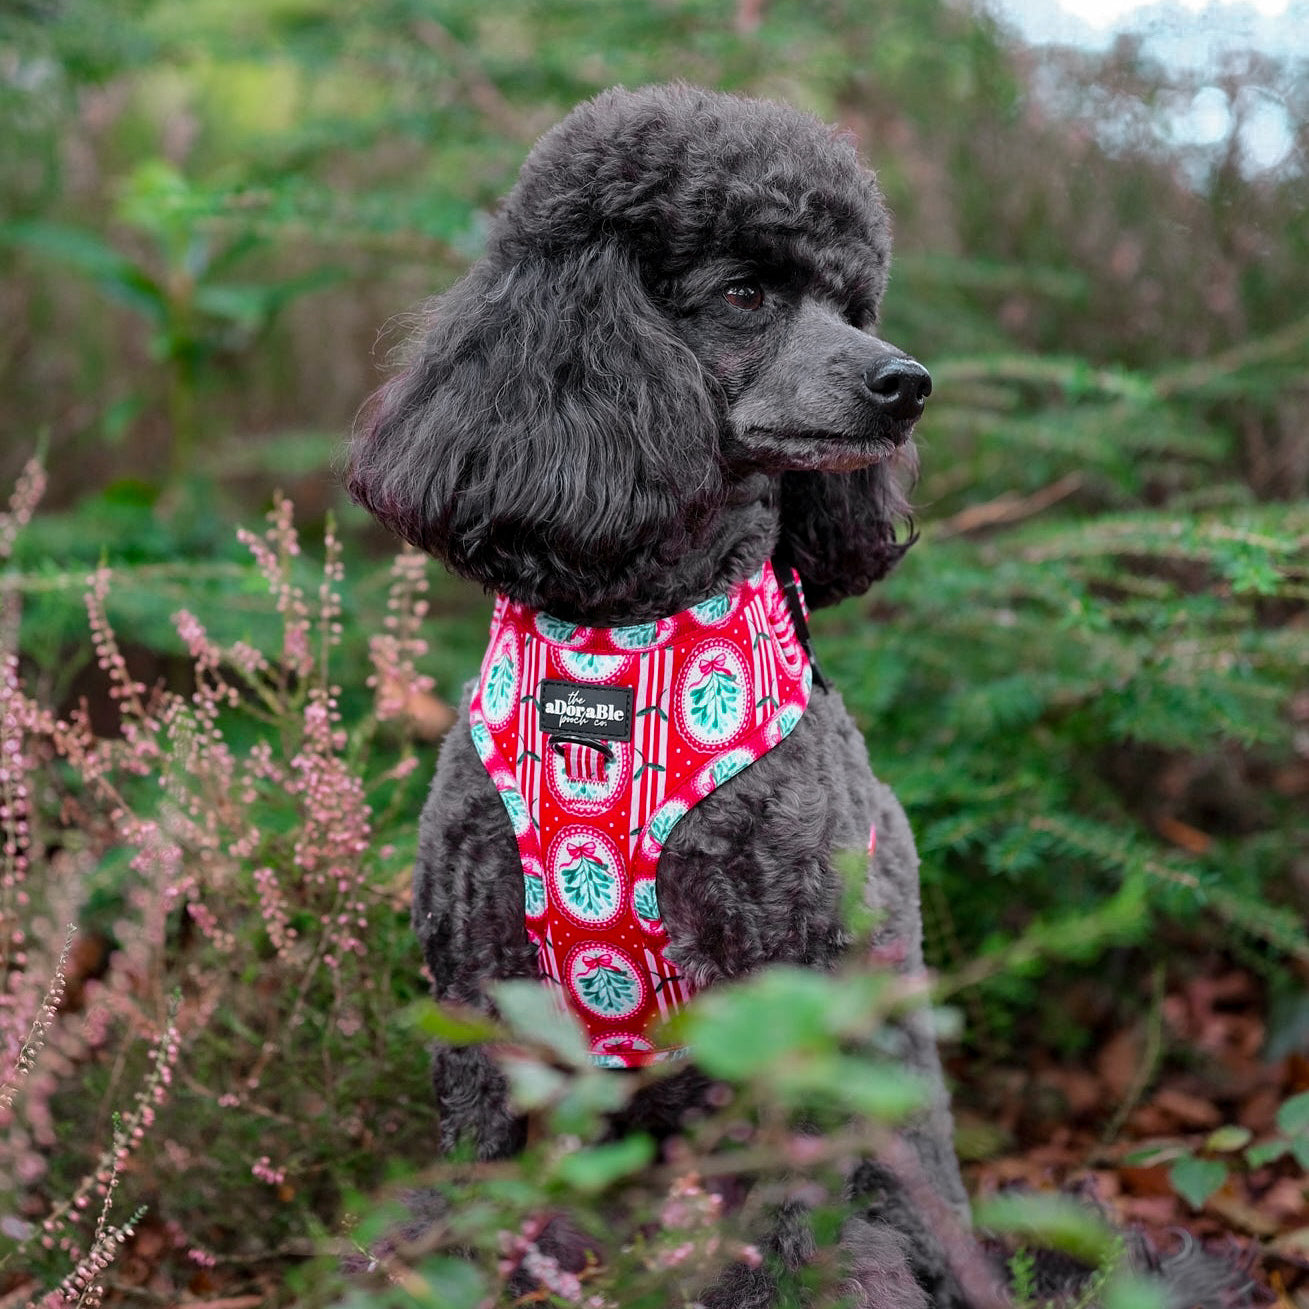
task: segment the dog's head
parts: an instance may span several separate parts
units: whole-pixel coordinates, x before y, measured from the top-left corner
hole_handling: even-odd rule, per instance
[[[425,336],[408,368],[378,393],[352,449],[348,483],[353,496],[400,535],[482,583],[532,603],[602,567],[614,576],[698,549],[741,483],[791,470],[841,472],[887,461],[908,440],[931,386],[925,369],[873,334],[889,261],[889,223],[878,187],[847,138],[791,107],[680,86],[609,91],[580,106],[536,143],[489,233],[487,253],[461,282],[434,303]]]

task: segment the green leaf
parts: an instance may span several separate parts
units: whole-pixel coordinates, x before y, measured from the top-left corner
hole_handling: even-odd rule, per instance
[[[1068,1197],[1046,1193],[1042,1194],[1010,1194],[991,1196],[974,1204],[974,1220],[976,1225],[991,1232],[1018,1236],[1026,1243],[1059,1250],[1096,1267],[1103,1265],[1113,1258],[1118,1247],[1118,1236],[1098,1214]]]
[[[1220,1161],[1203,1159],[1190,1155],[1184,1155],[1173,1163],[1169,1171],[1170,1182],[1179,1195],[1194,1209],[1199,1210],[1228,1178],[1228,1166]]]
[[[537,1060],[505,1054],[497,1059],[509,1082],[511,1098],[515,1107],[525,1113],[546,1106],[557,1097],[567,1083],[567,1075]]]
[[[1128,1165],[1146,1167],[1175,1159],[1185,1152],[1185,1147],[1176,1143],[1163,1142],[1146,1145],[1130,1152],[1124,1156],[1123,1162]]]
[[[1291,1143],[1290,1149],[1293,1156],[1302,1169],[1309,1170],[1309,1135],[1302,1135],[1295,1138]]]
[[[270,284],[207,283],[197,288],[194,299],[197,307],[217,318],[232,322],[250,331],[262,328],[289,303],[300,296],[318,291],[341,280],[345,270],[331,268],[322,268],[296,278]]]
[[[712,1075],[732,1079],[744,1078],[777,1065],[795,1052],[815,1055],[834,1051],[842,1038],[870,1035],[882,1022],[892,978],[883,974],[837,977],[785,966],[772,968],[743,982],[707,991],[669,1025],[679,1038],[696,1047],[698,1064]]]
[[[601,1192],[617,1181],[638,1171],[648,1165],[654,1157],[655,1143],[648,1135],[638,1133],[616,1141],[562,1155],[553,1166],[554,1176],[573,1189],[589,1194]]]
[[[498,983],[489,987],[493,1000],[514,1037],[525,1044],[546,1048],[564,1062],[578,1067],[589,1063],[587,1046],[581,1029],[573,1018],[561,1011],[549,989],[539,981],[525,979]]]
[[[1252,1140],[1252,1134],[1249,1129],[1237,1125],[1227,1124],[1213,1131],[1205,1141],[1205,1149],[1217,1153],[1228,1153],[1243,1149]]]
[[[1129,1274],[1112,1277],[1105,1289],[1101,1302],[1104,1309],[1167,1309],[1168,1298],[1161,1283],[1155,1280]]]
[[[133,394],[108,404],[101,415],[101,429],[107,443],[111,445],[119,444],[124,435],[146,407],[146,399],[138,394]]]
[[[1290,1136],[1296,1136],[1309,1131],[1309,1090],[1291,1097],[1280,1106],[1276,1115],[1276,1124],[1280,1130]]]
[[[20,245],[65,264],[93,280],[109,295],[139,312],[157,327],[165,322],[169,312],[168,296],[162,286],[140,265],[120,253],[92,231],[67,225],[36,221],[0,225],[0,241]]]
[[[1251,1168],[1258,1168],[1283,1156],[1290,1148],[1290,1143],[1279,1137],[1250,1146],[1245,1153],[1245,1159]]]
[[[421,1000],[410,1006],[403,1015],[421,1034],[451,1046],[464,1046],[484,1043],[503,1037],[503,1030],[491,1019],[467,1008],[456,1006],[440,1006],[430,1000]]]
[[[892,1123],[900,1121],[924,1107],[930,1094],[929,1086],[922,1078],[901,1067],[877,1063],[842,1054],[803,1056],[775,1067],[771,1079],[773,1089],[790,1103],[801,1106],[816,1095],[880,1122]]]
[[[637,1079],[616,1075],[612,1069],[590,1069],[576,1074],[551,1112],[550,1128],[557,1135],[569,1134],[584,1137],[597,1131],[601,1116],[619,1110],[628,1102],[639,1086]]]
[[[443,1256],[424,1261],[416,1271],[426,1284],[426,1295],[415,1295],[414,1303],[436,1309],[475,1309],[486,1301],[488,1290],[485,1275],[476,1266],[465,1259]],[[413,1290],[412,1283],[408,1289]]]

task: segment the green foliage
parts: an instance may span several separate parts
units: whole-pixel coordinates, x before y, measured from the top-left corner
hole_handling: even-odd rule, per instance
[[[1252,1142],[1251,1130],[1234,1124],[1227,1124],[1212,1131],[1198,1150],[1174,1141],[1158,1142],[1129,1153],[1127,1163],[1150,1165],[1168,1163],[1168,1181],[1193,1210],[1200,1210],[1236,1171],[1257,1169],[1286,1160],[1309,1173],[1309,1091],[1288,1097],[1279,1107],[1275,1117],[1277,1132],[1263,1140]]]
[[[78,272],[144,319],[150,328],[149,353],[164,368],[169,427],[172,436],[171,475],[177,480],[192,471],[201,422],[199,399],[203,371],[222,353],[246,348],[266,331],[278,313],[294,299],[336,281],[339,271],[325,267],[296,277],[245,283],[228,280],[227,271],[261,242],[257,232],[248,228],[222,239],[205,227],[214,207],[167,161],[155,159],[142,162],[124,182],[117,214],[127,231],[142,238],[150,252],[140,259],[118,251],[93,230],[33,219],[0,225],[0,244],[14,244]],[[145,406],[143,397],[129,396],[120,401],[106,429],[113,436]]]
[[[833,975],[780,967],[700,995],[672,1023],[670,1035],[693,1044],[702,1065],[722,1083],[711,1109],[683,1125],[675,1155],[656,1163],[654,1143],[642,1132],[611,1139],[608,1116],[680,1065],[660,1063],[619,1077],[592,1064],[575,1029],[536,982],[501,983],[493,989],[499,1017],[491,1046],[509,1081],[515,1107],[529,1116],[529,1146],[520,1158],[490,1164],[442,1163],[425,1168],[427,1225],[418,1241],[381,1257],[375,1292],[353,1292],[342,1305],[389,1305],[399,1284],[415,1304],[442,1303],[456,1285],[498,1286],[521,1266],[564,1302],[596,1296],[595,1303],[660,1306],[689,1304],[727,1259],[761,1257],[748,1243],[761,1237],[771,1207],[803,1186],[818,1253],[807,1268],[797,1271],[774,1266],[785,1302],[820,1302],[837,1293],[843,1275],[839,1249],[849,1159],[875,1154],[897,1177],[908,1164],[888,1130],[922,1105],[924,1090],[883,1054],[890,1019],[925,1000],[906,980],[868,965],[867,937],[845,965]],[[987,1231],[1063,1251],[1092,1270],[1077,1306],[1117,1303],[1155,1306],[1153,1294],[1124,1271],[1122,1241],[1096,1212],[1061,1197],[1009,1196],[991,1199],[977,1213]],[[595,1253],[577,1281],[549,1263],[538,1245],[544,1214],[563,1215]],[[459,1044],[487,1035],[485,1018],[423,1003],[416,1018],[424,1029]],[[700,1178],[749,1177],[750,1200],[740,1211],[728,1212]],[[458,1250],[470,1265],[447,1287],[454,1265],[430,1257]],[[1049,942],[1038,936],[1021,943],[1028,954],[1039,954]],[[969,1258],[963,1233],[940,1232]],[[358,1233],[379,1235],[378,1222],[369,1219]],[[1021,1293],[1018,1309],[1043,1309]]]
[[[1187,1154],[1174,1161],[1169,1170],[1169,1180],[1180,1196],[1194,1209],[1200,1209],[1211,1195],[1219,1189],[1229,1176],[1227,1166],[1218,1160],[1200,1158]]]
[[[1159,422],[1161,383],[1149,376],[1061,399],[1050,393],[1042,410],[1009,420],[1035,369],[1002,363],[972,373],[957,363],[959,394],[934,397],[925,435],[927,469],[918,494],[933,507],[919,543],[896,574],[871,597],[872,611],[818,614],[815,627],[824,659],[869,732],[873,762],[908,805],[924,860],[929,925],[937,960],[955,964],[1005,947],[993,909],[998,900],[1049,921],[1065,914],[1073,931],[1091,904],[1133,880],[1149,888],[1149,913],[1135,928],[1164,919],[1196,925],[1201,915],[1274,951],[1309,958],[1302,914],[1283,897],[1301,818],[1293,804],[1273,796],[1217,798],[1217,813],[1202,812],[1186,794],[1170,800],[1153,787],[1169,764],[1185,778],[1241,760],[1289,761],[1293,756],[1288,694],[1306,657],[1303,633],[1287,616],[1301,612],[1306,595],[1307,504],[1255,504],[1228,482],[1224,445],[1198,421],[1193,435]],[[1178,504],[1105,510],[1095,500],[1111,493],[1121,504],[1140,493],[1155,459],[1166,460]],[[991,989],[989,1040],[1004,1034],[1011,1004],[1031,1009],[1037,993],[1007,972]],[[954,449],[986,451],[971,467],[970,502],[950,512],[952,496],[932,492],[956,476],[939,443],[955,434]],[[975,441],[980,409],[991,440]],[[1055,368],[1048,384],[1067,385],[1068,373]],[[1208,504],[1182,507],[1204,487]],[[968,378],[983,376],[987,390],[980,397]],[[1180,831],[1184,847],[1160,839]]]
[[[1067,1197],[1013,1193],[989,1197],[975,1207],[975,1219],[980,1227],[995,1235],[1024,1241],[1009,1260],[1014,1309],[1054,1309],[1054,1301],[1038,1299],[1035,1294],[1035,1261],[1030,1244],[1059,1251],[1093,1270],[1082,1290],[1069,1300],[1068,1309],[1083,1309],[1094,1304],[1110,1309],[1161,1309],[1165,1303],[1163,1289],[1147,1279],[1133,1275],[1127,1265],[1123,1238],[1093,1211]]]
[[[21,598],[23,673],[43,701],[66,709],[97,689],[85,638],[84,577],[103,562],[113,570],[112,617],[143,677],[189,688],[193,662],[170,619],[182,607],[206,616],[214,642],[277,649],[281,625],[229,528],[279,480],[295,479],[321,515],[329,469],[369,387],[377,327],[455,278],[480,249],[487,217],[538,132],[601,86],[673,77],[789,99],[854,129],[896,212],[899,249],[881,333],[929,363],[937,386],[921,429],[920,542],[888,584],[814,622],[822,658],[867,731],[874,766],[906,802],[922,853],[929,943],[948,1000],[980,984],[965,1039],[990,1055],[1081,1043],[1050,974],[1102,968],[1107,948],[1177,965],[1196,944],[1244,949],[1293,1011],[1304,1006],[1280,961],[1309,954],[1292,868],[1304,835],[1293,779],[1302,768],[1309,475],[1302,416],[1309,351],[1309,207],[1302,155],[1276,174],[1246,168],[1236,137],[1180,153],[1165,145],[1169,115],[1204,83],[1117,50],[1018,52],[992,21],[949,3],[799,3],[410,0],[70,0],[9,6],[0,14],[1,258],[15,308],[0,324],[1,451],[24,450],[46,432],[61,511],[31,524],[0,582],[0,636]],[[152,1204],[186,1220],[213,1212],[210,1246],[240,1243],[229,1215],[255,1213],[268,1241],[333,1222],[342,1188],[375,1176],[387,1152],[356,1107],[402,1105],[395,1140],[426,1160],[424,1101],[418,1034],[471,1043],[489,1038],[484,1017],[421,1010],[412,1023],[387,1017],[416,990],[416,960],[399,899],[423,779],[381,781],[399,736],[372,741],[372,702],[362,689],[381,578],[353,568],[336,659],[350,763],[375,784],[377,986],[368,1059],[331,1022],[342,998],[309,983],[278,1091],[253,1115],[213,1115],[210,1082],[252,1067],[286,1006],[267,999],[270,965],[248,874],[211,888],[234,919],[239,975],[177,908],[156,951],[193,1001],[212,969],[239,984],[199,1047],[203,1069],[175,1103],[226,1171],[152,1164],[141,1176]],[[623,1082],[579,1069],[578,1041],[535,986],[497,993],[503,1021],[537,1043],[506,1069],[521,1106],[578,1143],[578,1165],[537,1148],[519,1173],[438,1178],[459,1209],[386,1302],[473,1304],[495,1280],[496,1230],[528,1224],[543,1193],[586,1207],[628,1202],[634,1233],[656,1204],[642,1143],[606,1151],[601,1124]],[[709,1124],[696,1150],[795,1161],[776,1121],[804,1107],[832,1126],[854,1111],[890,1123],[916,1099],[878,1052],[878,1023],[904,1000],[886,978],[781,976],[757,982],[686,1017],[764,1128],[744,1144]],[[121,959],[141,876],[101,822],[78,808],[59,838],[97,853],[84,875],[88,922]],[[485,598],[444,579],[427,620],[431,670],[451,689],[475,672],[485,638]],[[1196,1196],[1221,1167],[1304,1164],[1309,1148],[1294,1100],[1266,1142],[1214,1137],[1181,1170]],[[135,1044],[87,1055],[85,1093],[59,1101],[89,1144],[52,1168],[71,1174],[98,1146],[96,1109],[146,1061]],[[632,1305],[664,1306],[669,1276],[691,1296],[697,1277],[639,1242],[628,1252]],[[1253,78],[1304,124],[1306,70],[1272,58],[1215,83],[1231,99]],[[221,721],[234,750],[302,739],[253,692]],[[248,1172],[290,1120],[298,1185],[288,1201]],[[269,855],[292,851],[301,817],[287,795],[257,792]],[[124,784],[133,805],[175,805],[188,783],[174,761],[165,802],[138,777]],[[1109,1275],[1105,1303],[1139,1305],[1140,1291]],[[318,574],[298,557],[287,576],[308,593]],[[162,990],[137,1026],[159,1029]],[[483,1272],[442,1252],[473,1246]]]

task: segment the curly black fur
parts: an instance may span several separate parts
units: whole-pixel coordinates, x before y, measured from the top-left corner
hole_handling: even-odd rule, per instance
[[[537,143],[490,231],[485,258],[433,305],[409,366],[375,397],[351,449],[350,493],[399,534],[486,587],[569,620],[601,626],[651,621],[724,591],[783,548],[799,570],[813,605],[864,592],[904,555],[909,511],[898,475],[912,475],[911,433],[931,384],[924,369],[873,333],[890,263],[889,222],[878,187],[849,140],[794,108],[680,86],[608,91],[579,107]],[[780,961],[830,967],[846,944],[836,852],[864,848],[871,824],[879,834],[866,892],[907,970],[922,969],[917,859],[901,806],[869,770],[863,741],[836,693],[818,689],[795,731],[779,746],[697,805],[675,828],[659,865],[660,902],[674,960],[700,986]],[[524,932],[522,869],[505,811],[464,729],[446,740],[421,823],[413,915],[438,997],[484,1005],[487,979],[535,975],[534,951]],[[504,1081],[485,1050],[439,1050],[434,1068],[445,1148],[468,1136],[483,1158],[514,1151],[522,1132],[506,1105]],[[851,1273],[867,1306],[960,1303],[940,1251],[864,1228],[852,1229]],[[912,1135],[923,1173],[951,1211],[966,1214],[937,1052],[925,1021],[909,1020],[902,1057],[935,1087],[935,1100]],[[635,1113],[665,1123],[700,1097],[703,1081],[693,1071],[662,1081]],[[774,1296],[767,1275],[740,1267],[705,1294],[706,1305],[768,1304]]]

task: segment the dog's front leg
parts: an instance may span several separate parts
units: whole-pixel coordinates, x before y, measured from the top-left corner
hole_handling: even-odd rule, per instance
[[[441,749],[433,784],[421,818],[414,884],[413,918],[437,1000],[469,1005],[493,1013],[485,984],[495,980],[537,977],[536,952],[525,931],[523,874],[517,847],[502,801],[471,743],[466,707]],[[523,1124],[509,1109],[507,1082],[486,1047],[436,1047],[432,1073],[441,1116],[441,1146],[447,1153],[462,1140],[470,1141],[479,1159],[505,1157],[523,1145]]]
[[[866,899],[881,916],[874,942],[893,957],[898,969],[911,976],[921,976],[925,969],[922,945],[918,856],[904,811],[890,788],[874,780],[872,794],[876,843],[869,865]],[[907,1014],[897,1025],[903,1063],[928,1081],[932,1101],[904,1134],[917,1153],[928,1182],[961,1223],[967,1225],[969,1208],[953,1145],[953,1124],[930,1013],[924,1007]]]

